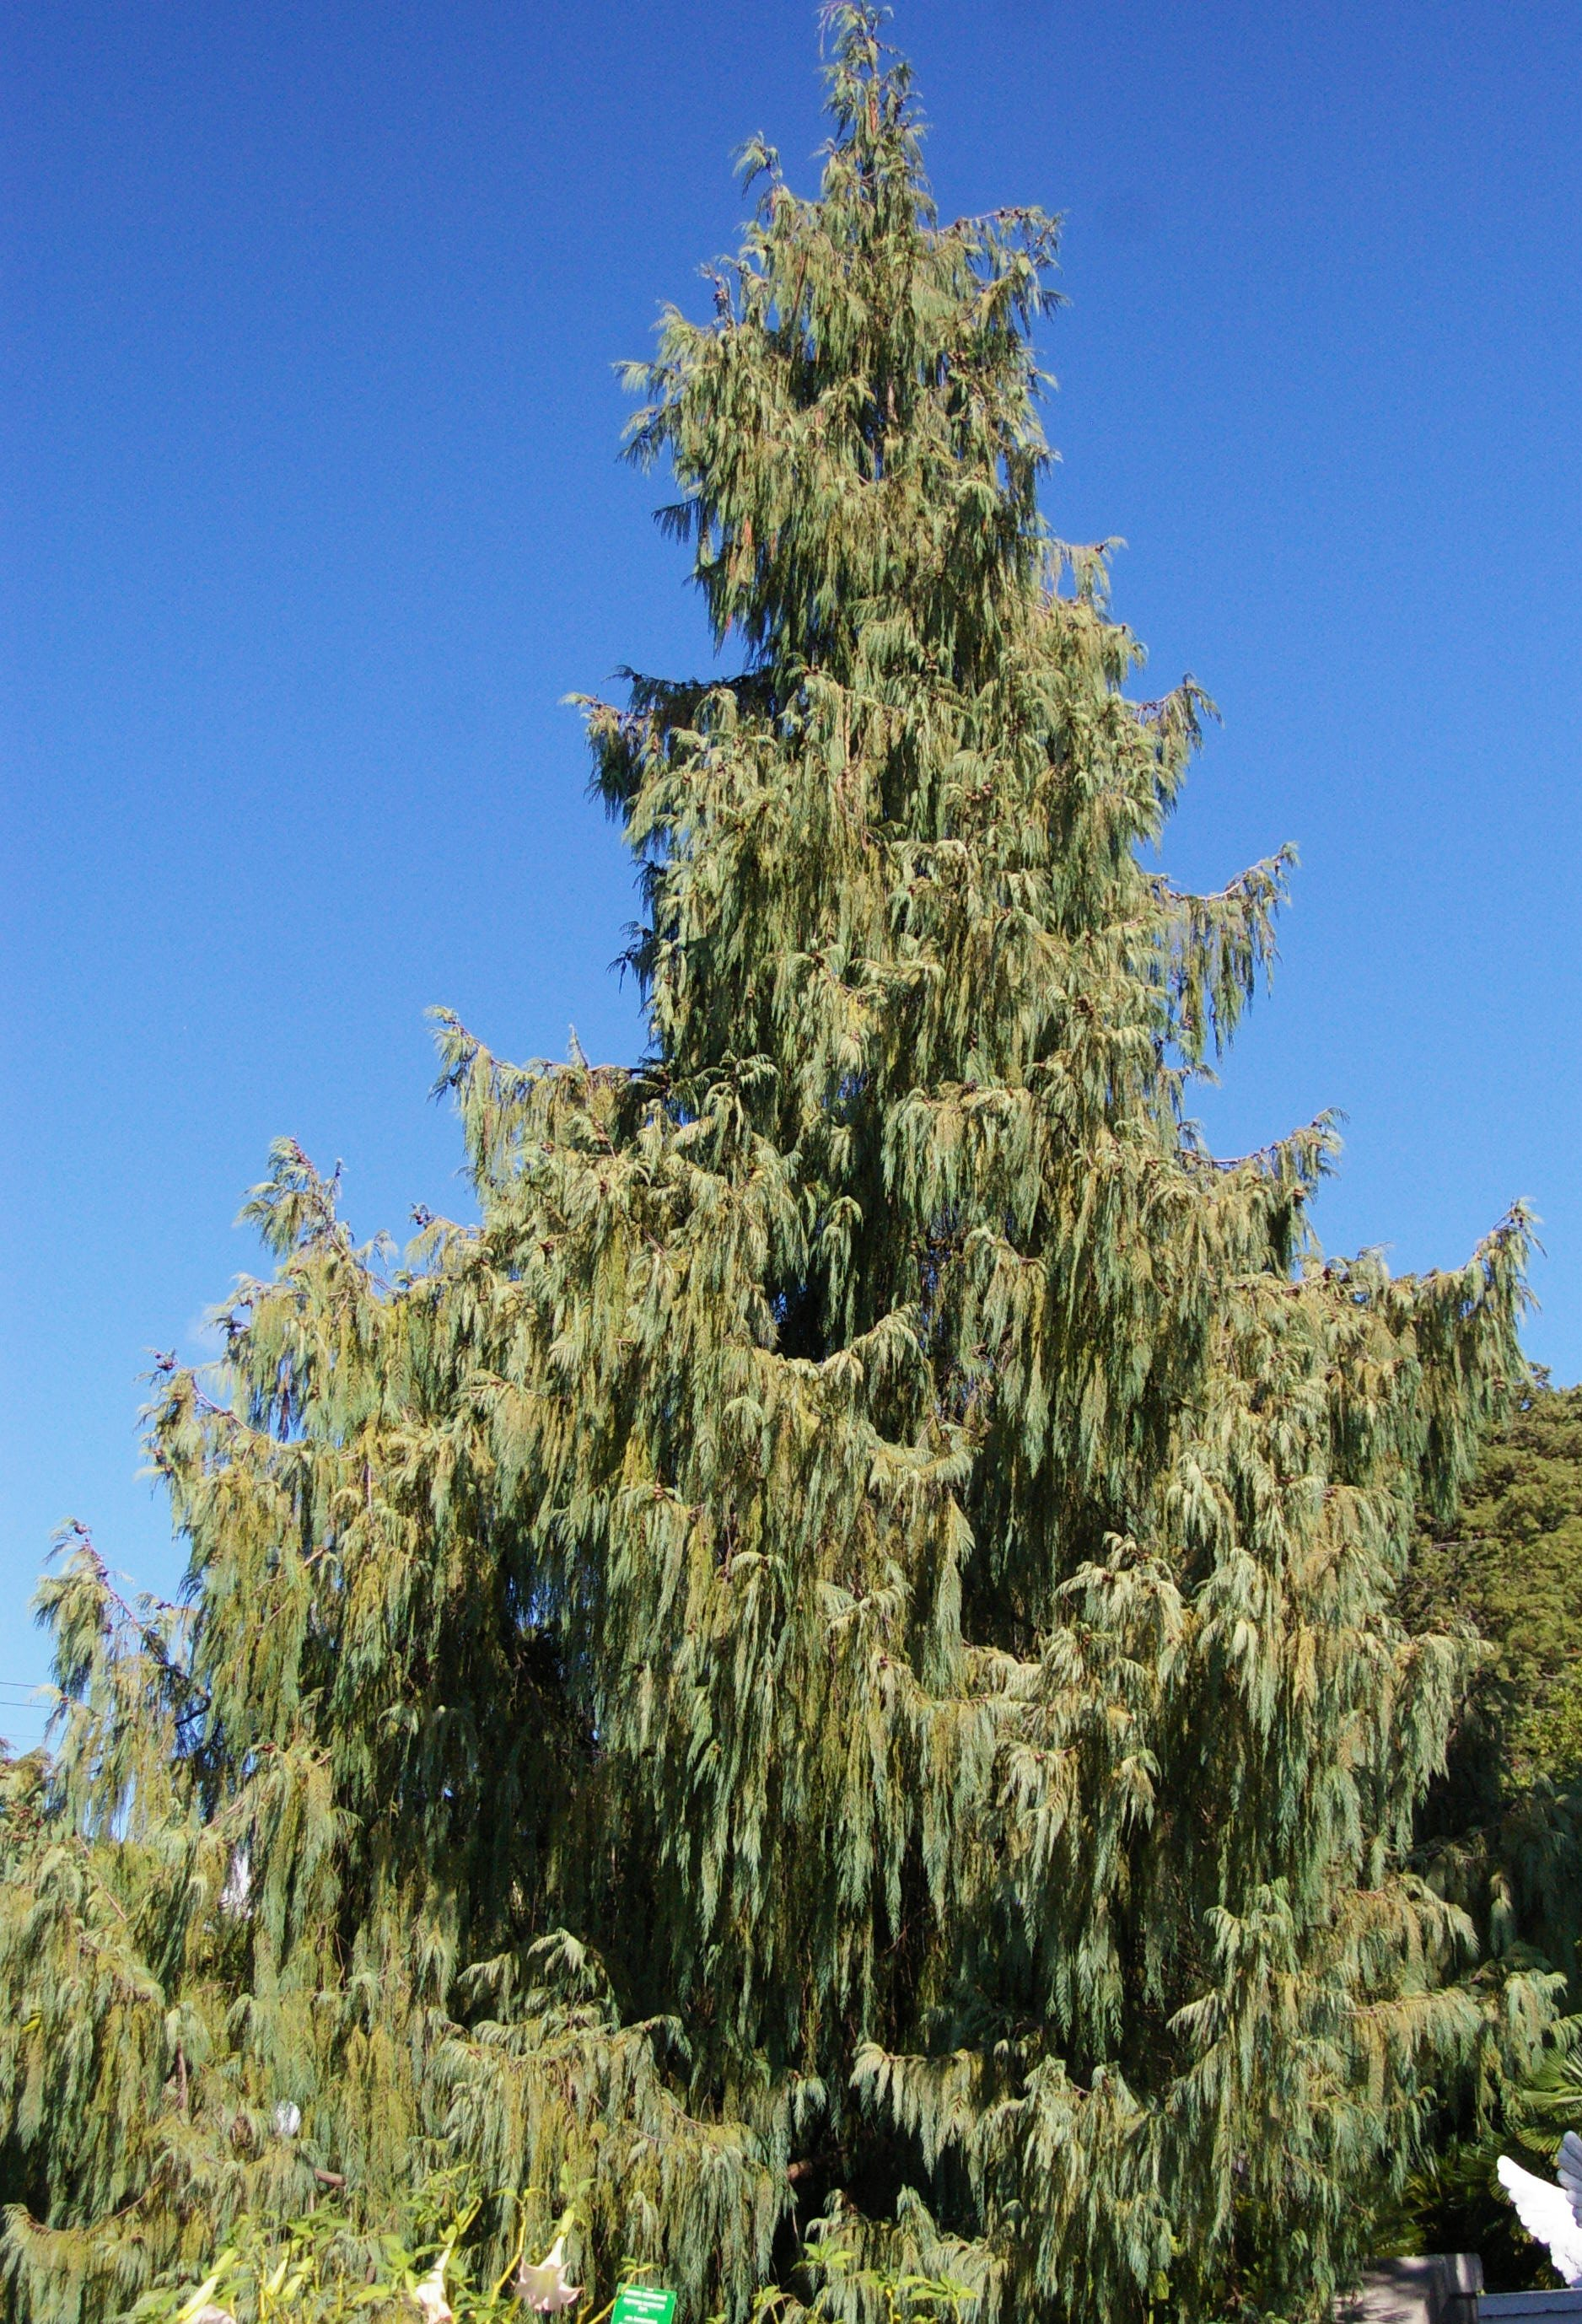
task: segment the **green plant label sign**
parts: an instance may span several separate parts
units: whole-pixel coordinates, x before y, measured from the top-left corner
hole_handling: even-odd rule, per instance
[[[610,2324],[672,2324],[678,2297],[674,2292],[632,2283],[621,2289],[616,2294]]]

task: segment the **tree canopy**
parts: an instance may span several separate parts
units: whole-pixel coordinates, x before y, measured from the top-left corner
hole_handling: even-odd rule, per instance
[[[758,208],[701,323],[672,309],[634,385],[634,456],[668,465],[720,673],[585,702],[597,788],[642,867],[633,946],[652,1039],[635,1065],[505,1065],[442,1014],[440,1084],[458,1106],[480,1222],[425,1219],[408,1253],[354,1242],[328,1182],[286,1140],[248,1206],[273,1265],[227,1302],[218,1371],[160,1376],[150,1440],[191,1562],[180,1608],[125,1604],[81,1536],[42,1588],[64,1696],[58,1756],[8,1766],[0,1828],[0,2150],[12,2301],[31,2324],[92,2324],[212,2251],[238,2212],[299,2215],[327,2191],[371,2233],[433,2172],[466,2173],[479,2281],[578,2192],[571,2263],[599,2298],[627,2257],[680,2289],[686,2324],[745,2317],[761,2292],[867,2324],[887,2280],[949,2280],[984,2320],[1315,2311],[1361,2255],[1373,2204],[1402,2180],[1431,2101],[1529,2035],[1545,2006],[1538,1976],[1472,1979],[1471,1923],[1410,1866],[1416,1814],[1444,1756],[1467,1653],[1397,1604],[1420,1513],[1444,1522],[1515,1384],[1527,1222],[1516,1211],[1462,1265],[1415,1278],[1319,1252],[1305,1207],[1335,1148],[1327,1120],[1239,1160],[1210,1156],[1187,1108],[1268,963],[1288,852],[1200,896],[1150,868],[1207,708],[1193,683],[1140,698],[1141,648],[1107,608],[1104,549],[1061,544],[1044,521],[1035,325],[1050,306],[1056,224],[1031,208],[941,224],[927,190],[909,76],[865,5],[829,12],[831,137],[817,196],[797,196],[762,141],[745,149]]]

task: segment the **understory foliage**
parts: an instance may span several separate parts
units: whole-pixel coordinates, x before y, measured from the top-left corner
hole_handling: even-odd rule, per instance
[[[0,1831],[0,2141],[11,2310],[33,2324],[113,2318],[155,2280],[199,2279],[236,2216],[299,2219],[328,2200],[373,2234],[437,2171],[475,2190],[466,2264],[481,2283],[583,2187],[568,2261],[597,2303],[625,2264],[679,2289],[683,2324],[815,2302],[837,2324],[879,2324],[902,2282],[946,2283],[980,2322],[1314,2311],[1361,2254],[1373,2203],[1400,2183],[1431,2096],[1487,2076],[1534,2034],[1546,2006],[1540,1977],[1473,1975],[1467,1917],[1407,1868],[1415,1813],[1443,1757],[1466,1652],[1396,1609],[1418,1513],[1448,1523],[1485,1431],[1524,1374],[1515,1339],[1527,1227],[1515,1213],[1462,1266],[1414,1279],[1318,1252],[1303,1219],[1334,1144],[1323,1120],[1242,1160],[1213,1159],[1185,1109],[1270,958],[1283,855],[1197,897],[1150,868],[1206,710],[1195,687],[1137,699],[1138,644],[1106,612],[1105,558],[1046,530],[1032,327],[1049,305],[1055,226],[1031,209],[939,225],[927,193],[908,78],[865,7],[830,15],[832,136],[817,198],[793,195],[767,146],[746,149],[760,204],[704,325],[668,314],[631,443],[664,465],[726,675],[586,703],[597,788],[643,867],[634,945],[652,1044],[635,1066],[505,1065],[442,1016],[442,1084],[458,1106],[481,1223],[426,1219],[404,1259],[352,1240],[330,1183],[285,1142],[248,1207],[273,1264],[227,1304],[218,1377],[160,1376],[151,1439],[191,1563],[180,1608],[126,1605],[80,1536],[43,1587],[63,1697],[57,1757],[7,1766]]]

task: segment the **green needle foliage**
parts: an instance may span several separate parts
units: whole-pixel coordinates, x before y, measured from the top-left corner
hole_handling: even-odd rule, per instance
[[[1466,1917],[1402,1868],[1462,1682],[1462,1646],[1402,1625],[1395,1602],[1419,1508],[1445,1518],[1522,1365],[1515,1338],[1528,1228],[1515,1212],[1463,1267],[1415,1280],[1318,1253],[1303,1207],[1334,1147],[1325,1121],[1241,1161],[1211,1159],[1183,1108],[1270,958],[1283,855],[1199,898],[1145,868],[1198,739],[1200,693],[1133,698],[1141,650],[1106,611],[1104,558],[1045,530],[1032,326],[1049,304],[1055,226],[1031,209],[939,225],[928,198],[907,75],[865,6],[832,10],[831,137],[818,198],[794,196],[766,145],[746,149],[760,206],[705,325],[668,314],[631,447],[675,475],[670,512],[735,677],[633,681],[625,706],[586,703],[598,790],[641,862],[644,916],[632,945],[652,1038],[636,1067],[506,1066],[442,1016],[442,1080],[462,1119],[482,1224],[426,1223],[403,1264],[351,1240],[328,1183],[287,1142],[248,1207],[276,1266],[229,1304],[219,1386],[173,1369],[159,1380],[151,1438],[191,1562],[183,1609],[125,1607],[83,1539],[44,1587],[65,1702],[59,1757],[10,1766],[0,1838],[0,2122],[13,2310],[41,2324],[112,2317],[157,2276],[203,2275],[236,2214],[301,2219],[322,2190],[371,2233],[440,2169],[476,2190],[469,2280],[486,2282],[560,2207],[531,2190],[587,2184],[568,2260],[599,2301],[624,2264],[680,2289],[685,2324],[812,2302],[841,2324],[874,2324],[921,2282],[984,2320],[1309,2311],[1358,2258],[1372,2201],[1402,2179],[1430,2095],[1484,2071],[1541,2020],[1541,1980],[1470,1981]]]

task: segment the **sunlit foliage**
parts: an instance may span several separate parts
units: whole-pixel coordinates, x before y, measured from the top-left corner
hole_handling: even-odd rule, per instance
[[[1469,1923],[1403,1867],[1464,1675],[1457,1640],[1403,1627],[1394,1603],[1420,1508],[1445,1518],[1513,1384],[1526,1223],[1515,1213],[1460,1268],[1392,1280],[1380,1259],[1325,1259],[1303,1222],[1334,1141],[1327,1122],[1231,1163],[1207,1153],[1185,1106],[1270,959],[1284,854],[1199,898],[1150,868],[1207,708],[1194,685],[1139,700],[1140,648],[1106,611],[1105,556],[1047,531],[1032,330],[1049,306],[1055,225],[1031,209],[940,225],[928,198],[908,78],[864,7],[830,14],[832,139],[813,200],[754,143],[757,213],[702,325],[672,312],[636,387],[635,456],[666,465],[726,676],[586,703],[598,789],[643,867],[634,945],[652,1040],[636,1066],[506,1066],[442,1017],[442,1082],[459,1107],[482,1223],[426,1221],[404,1261],[352,1240],[328,1183],[286,1142],[249,1207],[274,1265],[229,1303],[218,1378],[162,1377],[151,1438],[191,1562],[182,1610],[124,1607],[84,1540],[45,1586],[65,1701],[59,1760],[10,1767],[0,1839],[0,2102],[12,2301],[36,2324],[112,2316],[162,2272],[198,2281],[235,2215],[297,2219],[323,2196],[370,2231],[437,2168],[470,2173],[472,2280],[506,2266],[525,2189],[587,2185],[572,2264],[599,2300],[625,2260],[678,2287],[687,2324],[772,2293],[872,2324],[900,2281],[952,2284],[977,2318],[1133,2319],[1321,2306],[1410,2158],[1425,2098],[1531,2037],[1545,2004],[1532,1979],[1467,1981]]]

